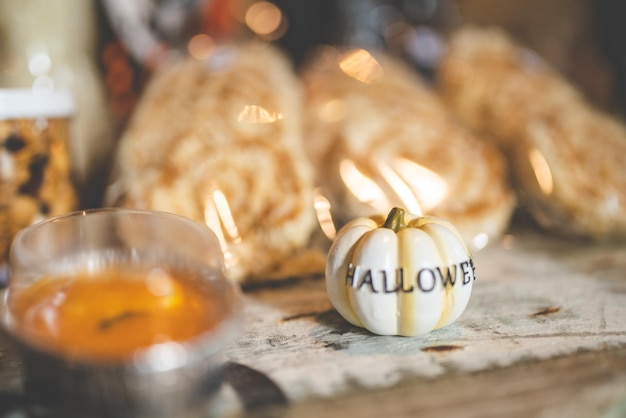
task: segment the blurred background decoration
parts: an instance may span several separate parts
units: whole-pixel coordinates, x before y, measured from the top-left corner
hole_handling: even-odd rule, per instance
[[[504,2],[493,0],[278,0],[270,1],[232,0],[144,0],[129,2],[118,0],[100,0],[99,21],[101,63],[107,76],[109,93],[119,95],[113,105],[118,116],[128,111],[133,102],[130,97],[120,95],[123,61],[114,59],[126,54],[134,71],[150,71],[161,60],[173,53],[189,53],[198,57],[207,53],[216,41],[258,39],[276,44],[288,52],[295,65],[300,65],[312,48],[319,44],[335,44],[388,50],[408,60],[426,75],[431,74],[445,46],[445,37],[463,24],[492,25],[503,27],[516,41],[528,46],[582,89],[591,101],[614,111],[624,96],[623,76],[626,65],[626,31],[621,24],[626,13],[626,5],[617,0],[511,0]],[[146,78],[144,74],[137,76],[140,82]]]
[[[216,45],[244,40],[274,44],[287,53],[296,69],[302,68],[315,48],[322,44],[359,47],[371,50],[383,50],[404,60],[428,80],[432,78],[446,47],[448,35],[465,24],[498,26],[504,29],[520,44],[527,45],[583,92],[589,101],[612,114],[624,116],[626,101],[626,26],[622,24],[626,13],[626,4],[618,0],[421,0],[57,0],[0,0],[0,87],[30,87],[41,89],[69,88],[76,96],[77,108],[70,147],[74,165],[74,179],[80,185],[82,207],[99,207],[112,163],[114,149],[151,75],[163,64],[178,56],[208,57]]]
[[[104,184],[101,173],[106,170],[113,144],[113,131],[106,99],[107,95],[97,60],[97,39],[99,35],[99,23],[94,2],[78,0],[60,0],[52,2],[37,0],[14,1],[10,0],[0,0],[0,88],[31,88],[37,92],[60,91],[68,90],[73,94],[77,111],[74,118],[68,146],[72,158],[73,176],[81,192],[83,205],[93,206],[99,198],[98,191]]]

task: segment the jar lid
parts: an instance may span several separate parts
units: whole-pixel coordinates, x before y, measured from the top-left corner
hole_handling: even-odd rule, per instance
[[[68,90],[57,90],[50,92],[39,92],[29,89],[9,88],[11,89],[0,89],[0,120],[7,119],[46,117],[68,117],[74,114],[75,108],[74,98]]]

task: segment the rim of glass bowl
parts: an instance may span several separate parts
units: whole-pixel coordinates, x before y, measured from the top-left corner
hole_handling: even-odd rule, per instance
[[[14,323],[7,302],[10,285],[0,291],[0,326],[9,337],[32,350],[60,360],[69,364],[102,367],[116,367],[131,368],[140,373],[162,372],[191,365],[218,354],[234,341],[243,328],[243,301],[241,288],[236,282],[225,275],[223,265],[223,254],[220,254],[222,263],[217,275],[219,281],[220,297],[227,297],[231,302],[228,306],[228,311],[216,327],[200,334],[189,340],[181,342],[164,342],[137,349],[130,357],[111,360],[85,356],[75,357],[69,356],[46,349],[26,340],[14,328]],[[184,216],[162,211],[119,208],[98,208],[71,212],[43,220],[19,232],[16,236],[11,247],[19,246],[26,229],[43,227],[47,224],[82,215],[112,213],[156,216],[169,218],[181,222],[210,235],[219,244],[217,238],[209,227]]]

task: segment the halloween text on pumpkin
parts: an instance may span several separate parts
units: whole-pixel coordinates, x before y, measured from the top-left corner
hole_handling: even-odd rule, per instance
[[[374,293],[409,293],[418,290],[426,293],[435,290],[439,281],[444,289],[447,286],[451,287],[458,283],[466,285],[475,280],[475,266],[471,259],[446,267],[424,268],[420,269],[413,278],[405,277],[405,270],[401,267],[393,271],[364,269],[360,266],[348,263],[345,281],[345,285],[360,290],[364,287]],[[381,280],[376,280],[377,275]]]

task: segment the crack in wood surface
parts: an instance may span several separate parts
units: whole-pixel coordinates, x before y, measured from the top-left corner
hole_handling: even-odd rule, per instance
[[[552,307],[547,307],[540,310],[532,314],[531,317],[535,317],[549,315],[554,314],[560,312],[561,308],[562,307],[554,306],[550,306]]]

